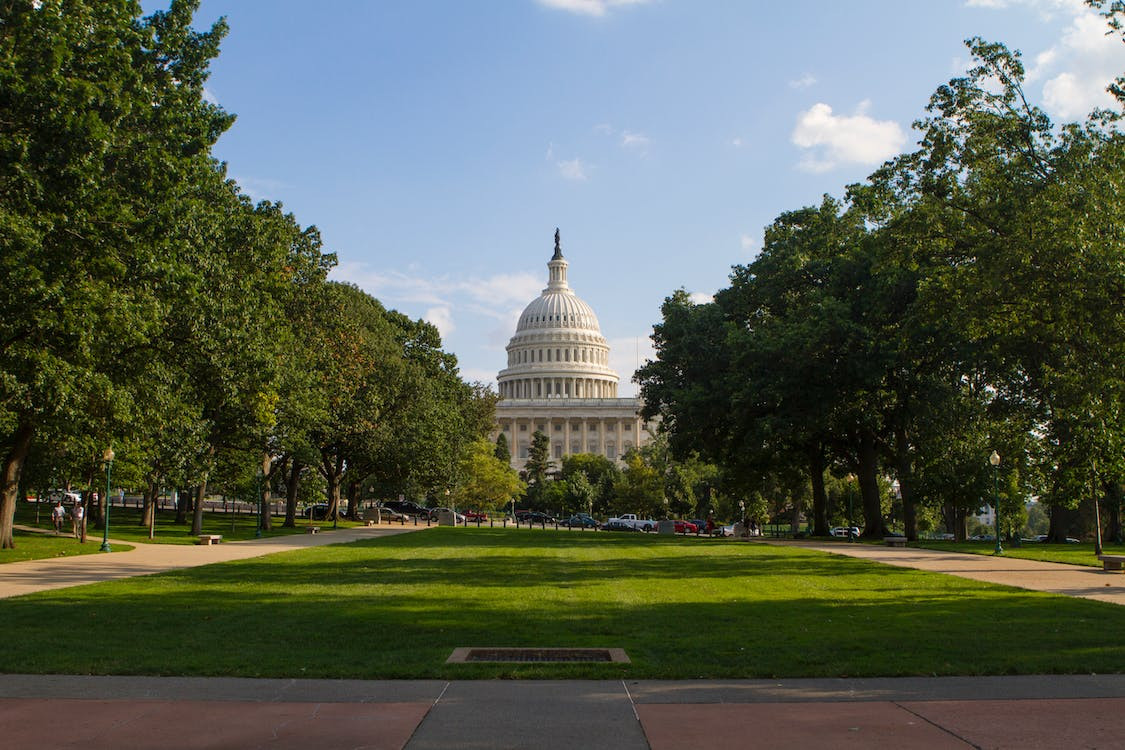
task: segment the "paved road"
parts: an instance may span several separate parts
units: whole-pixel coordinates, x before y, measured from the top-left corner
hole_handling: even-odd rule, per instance
[[[1107,572],[1098,568],[1022,559],[1006,556],[976,555],[908,547],[904,548],[842,542],[790,541],[770,541],[765,543],[786,546],[794,546],[877,561],[886,564],[954,575],[986,582],[1125,605],[1125,575],[1118,572]]]
[[[453,748],[514,748],[608,750],[678,750],[692,748],[868,748],[912,750],[988,748],[1121,748],[1125,742],[1125,676],[1107,676],[707,681],[453,681],[263,680],[215,678],[8,676],[0,677],[0,735],[11,748],[157,748],[376,748],[422,750]]]
[[[357,527],[313,534],[298,534],[210,545],[144,544],[111,540],[111,544],[132,544],[135,548],[127,551],[42,559],[9,563],[0,566],[0,599],[40,591],[61,588],[234,560],[246,559],[288,550],[374,538],[408,532],[426,527],[386,525],[376,527]]]

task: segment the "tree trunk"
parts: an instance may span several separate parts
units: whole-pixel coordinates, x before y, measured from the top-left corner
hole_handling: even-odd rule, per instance
[[[261,519],[261,530],[266,531],[271,530],[272,502],[271,477],[273,466],[272,458],[268,452],[264,452],[262,459],[263,492],[259,499],[261,503],[260,515]]]
[[[283,527],[290,528],[294,528],[300,476],[303,466],[296,458],[294,458],[291,465],[286,490],[286,515]]]
[[[1078,514],[1077,510],[1072,510],[1055,506],[1049,506],[1049,515],[1050,521],[1048,535],[1048,541],[1052,543],[1065,543],[1068,534]]]
[[[829,536],[829,527],[827,517],[827,499],[824,482],[825,461],[823,452],[819,445],[809,453],[809,466],[813,503],[813,536]]]
[[[1122,499],[1124,487],[1121,482],[1114,481],[1107,483],[1106,491],[1107,524],[1106,533],[1106,540],[1118,544],[1122,544]]]
[[[904,428],[898,427],[895,432],[895,449],[896,471],[903,510],[904,534],[909,541],[917,541],[917,513],[913,493],[913,469],[909,451],[909,442]]]
[[[325,520],[334,520],[338,512],[340,497],[340,482],[343,472],[343,456],[334,457],[330,454],[322,451],[322,473],[326,481],[326,487],[328,506],[328,512]]]
[[[359,506],[359,492],[361,484],[358,480],[349,482],[347,495],[348,505],[346,516],[353,520],[358,519],[359,515],[358,504]]]
[[[202,479],[196,490],[194,503],[192,520],[191,535],[195,536],[202,533],[202,528],[204,504],[204,499],[206,495],[207,479]]]
[[[861,535],[868,538],[880,538],[888,534],[882,516],[881,500],[879,494],[877,476],[878,467],[875,437],[871,430],[861,431],[858,449],[858,476],[864,515],[864,528]]]
[[[34,431],[31,422],[21,421],[12,437],[10,450],[4,458],[2,481],[0,488],[0,549],[14,549],[13,533],[14,517],[23,465],[29,450]]]

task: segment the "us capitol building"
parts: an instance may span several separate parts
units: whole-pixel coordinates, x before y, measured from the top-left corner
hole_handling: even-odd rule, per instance
[[[512,455],[512,466],[518,470],[525,465],[534,432],[541,431],[550,439],[550,457],[555,460],[577,453],[594,453],[618,462],[629,449],[647,444],[652,436],[639,416],[640,398],[617,398],[619,376],[609,365],[609,347],[592,308],[572,291],[567,282],[568,263],[562,255],[558,230],[556,230],[554,253],[548,264],[549,280],[546,289],[525,308],[507,347],[507,367],[498,373],[497,382],[500,399],[496,409],[497,424],[494,440],[500,432],[506,436]]]

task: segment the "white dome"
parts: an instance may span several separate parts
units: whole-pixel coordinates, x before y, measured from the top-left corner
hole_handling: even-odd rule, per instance
[[[569,288],[567,281],[567,261],[562,257],[557,230],[555,252],[549,263],[549,283],[540,296],[529,303],[519,318],[515,332],[507,346],[508,366],[498,374],[497,380],[501,396],[505,398],[615,398],[619,376],[609,367],[609,345],[601,333],[598,320],[592,308]]]
[[[570,290],[555,290],[548,288],[525,308],[517,324],[516,335],[526,330],[550,328],[555,329],[578,329],[600,333],[599,323],[591,307]]]

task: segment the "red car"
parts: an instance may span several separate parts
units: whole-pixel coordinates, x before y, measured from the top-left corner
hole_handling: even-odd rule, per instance
[[[680,520],[674,520],[674,529],[676,534],[697,534],[698,528],[695,524],[688,521]]]
[[[485,522],[489,521],[488,513],[472,511],[465,511],[463,514],[467,523],[474,523],[478,521]]]

